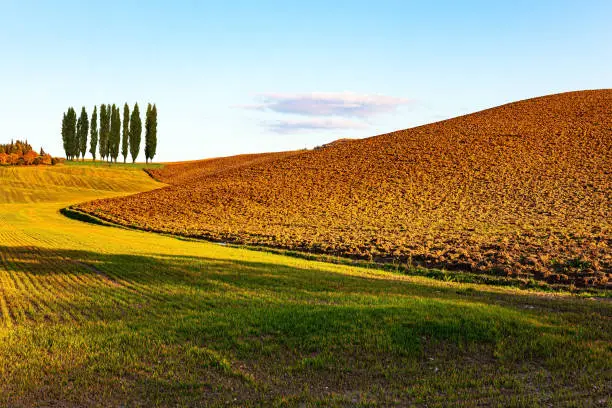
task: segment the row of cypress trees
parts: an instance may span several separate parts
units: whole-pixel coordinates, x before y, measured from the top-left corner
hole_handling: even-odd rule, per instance
[[[83,161],[87,148],[88,132],[90,136],[90,145],[89,152],[96,161],[96,153],[98,149],[101,159],[116,163],[120,152],[125,163],[129,152],[134,163],[140,151],[142,128],[142,124],[138,104],[136,103],[131,113],[127,102],[123,109],[123,122],[119,107],[104,104],[100,105],[99,118],[100,122],[98,127],[98,115],[97,106],[94,106],[90,124],[86,108],[82,107],[81,112],[78,118],[75,110],[71,107],[63,114],[62,125],[62,136],[64,149],[68,160],[77,160],[80,156]],[[157,107],[148,103],[145,121],[145,154],[146,162],[153,159],[156,153],[157,143]]]

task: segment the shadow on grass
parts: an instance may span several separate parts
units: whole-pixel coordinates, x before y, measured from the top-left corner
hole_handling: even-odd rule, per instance
[[[568,302],[546,299],[537,296],[472,290],[432,281],[430,286],[425,283],[350,275],[328,270],[299,268],[271,262],[267,263],[185,256],[104,254],[89,251],[0,246],[4,269],[27,272],[35,281],[37,275],[89,275],[93,280],[69,287],[57,286],[56,292],[70,291],[82,294],[77,303],[73,302],[68,306],[80,308],[87,317],[87,308],[95,308],[97,319],[131,319],[143,329],[162,330],[192,340],[221,342],[232,347],[243,346],[250,351],[249,339],[273,337],[275,342],[306,352],[336,349],[355,349],[378,350],[416,356],[422,353],[424,344],[447,342],[461,347],[479,343],[507,348],[499,356],[514,359],[524,357],[552,357],[567,336],[579,336],[584,340],[596,340],[601,327],[595,315],[605,321],[612,309],[608,304],[576,300]],[[577,311],[588,312],[592,319],[577,316]],[[550,316],[545,313],[551,310],[568,313]],[[61,302],[62,295],[48,302]],[[544,344],[536,344],[544,336]]]
[[[75,363],[86,376],[92,366],[113,377],[102,378],[110,390],[117,376],[132,375],[140,385],[163,384],[180,394],[182,384],[194,392],[212,386],[201,383],[197,373],[209,375],[212,382],[231,387],[252,382],[281,391],[302,392],[295,384],[332,385],[345,389],[368,389],[374,385],[402,389],[414,379],[425,378],[437,387],[472,387],[473,379],[461,377],[468,371],[480,381],[501,367],[513,371],[518,363],[549,369],[563,382],[577,371],[598,379],[610,362],[610,353],[605,347],[612,339],[609,321],[610,305],[584,300],[546,299],[530,294],[470,289],[463,286],[419,279],[397,280],[380,275],[375,278],[343,273],[342,268],[313,264],[313,268],[300,268],[283,264],[283,258],[271,255],[268,263],[194,256],[104,254],[91,251],[0,246],[0,277],[7,274],[13,289],[8,308],[28,308],[30,313],[69,313],[83,317],[75,324],[66,325],[58,332],[37,327],[27,347],[17,355],[35,355],[38,362],[25,361],[24,366],[64,361],[41,353],[48,349],[51,356],[63,355],[68,350],[96,350],[85,362]],[[14,336],[0,350],[0,356],[12,362],[11,348],[19,349],[19,338]],[[15,320],[15,330],[29,327],[30,322]],[[9,310],[9,316],[25,316],[19,310]],[[65,348],[57,345],[62,336],[68,338]],[[434,377],[434,368],[447,371]]]

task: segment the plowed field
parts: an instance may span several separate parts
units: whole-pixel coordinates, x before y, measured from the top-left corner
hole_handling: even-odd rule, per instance
[[[194,181],[229,170],[233,170],[278,159],[292,156],[303,152],[304,151],[289,151],[287,152],[249,154],[193,161],[169,163],[161,168],[147,169],[146,171],[154,178],[169,184],[181,184]]]
[[[215,163],[209,160],[202,170],[193,164],[176,165],[156,172],[158,178],[174,185],[126,197],[99,200],[80,205],[79,209],[110,221],[143,229],[204,238],[325,253],[406,264],[546,280],[551,283],[605,286],[612,277],[611,229],[612,163],[612,89],[565,93],[521,101],[445,121],[365,139],[356,140],[233,167],[228,165],[214,172]]]

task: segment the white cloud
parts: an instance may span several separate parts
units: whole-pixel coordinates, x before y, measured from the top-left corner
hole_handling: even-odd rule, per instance
[[[381,95],[359,94],[350,92],[336,93],[315,93],[304,94],[280,94],[272,93],[260,95],[261,103],[241,106],[243,108],[287,114],[294,114],[308,116],[332,116],[366,118],[378,114],[392,112],[396,110],[398,106],[412,102],[407,99]]]
[[[338,118],[311,118],[313,119],[293,120],[281,120],[268,122],[264,122],[264,124],[270,131],[281,134],[299,133],[304,132],[322,130],[336,130],[359,129],[364,129],[369,126],[364,122]]]

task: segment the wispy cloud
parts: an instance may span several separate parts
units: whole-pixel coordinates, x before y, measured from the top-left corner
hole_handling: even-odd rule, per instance
[[[265,122],[263,123],[270,131],[281,134],[299,133],[304,132],[320,130],[336,130],[359,129],[364,129],[368,127],[366,123],[361,121],[357,121],[339,118],[310,118],[312,119],[294,120],[282,120]]]
[[[335,116],[344,117],[367,118],[377,114],[393,112],[401,105],[409,104],[411,101],[407,99],[373,94],[360,94],[349,92],[341,93],[319,93],[297,94],[264,94],[260,96],[261,103],[241,106],[242,108],[288,114],[293,114],[309,116]]]

